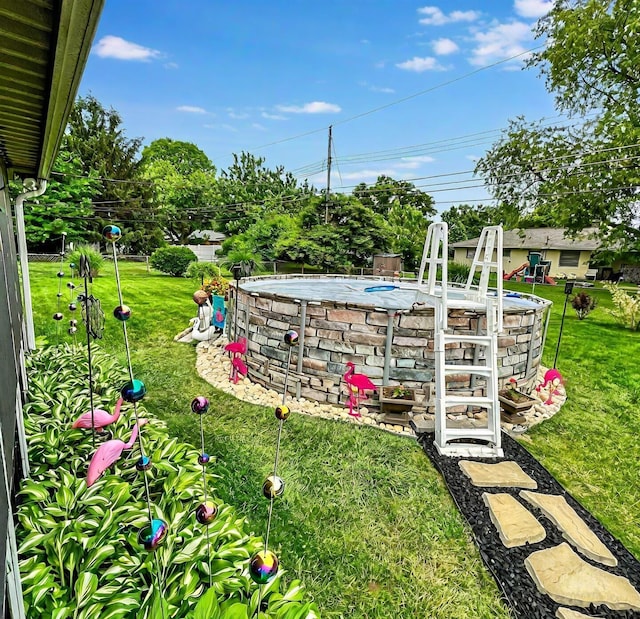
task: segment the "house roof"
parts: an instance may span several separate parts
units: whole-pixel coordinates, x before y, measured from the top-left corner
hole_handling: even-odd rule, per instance
[[[560,228],[533,228],[529,229],[523,229],[505,230],[503,237],[503,249],[516,249],[533,250],[544,249],[567,250],[596,250],[601,246],[600,242],[595,236],[596,228],[587,228],[574,238],[565,236],[566,229]],[[479,237],[450,244],[454,248],[475,248],[478,243]]]
[[[0,0],[0,157],[9,170],[40,178],[48,178],[64,132],[68,116],[74,101],[102,8],[105,0]]]

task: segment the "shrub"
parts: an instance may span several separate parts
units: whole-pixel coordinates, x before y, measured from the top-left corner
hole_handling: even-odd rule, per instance
[[[200,284],[204,284],[204,279],[213,278],[219,274],[220,270],[216,264],[209,262],[203,262],[195,261],[189,263],[185,275],[189,278],[199,280]]]
[[[261,540],[246,533],[246,522],[229,506],[217,500],[218,514],[207,530],[196,523],[193,511],[202,498],[203,471],[197,460],[199,450],[169,437],[163,423],[153,419],[144,428],[146,450],[154,464],[145,481],[136,468],[138,445],[134,446],[132,456],[122,458],[89,489],[85,481],[87,465],[94,450],[90,432],[71,428],[72,421],[90,408],[86,384],[87,362],[83,347],[42,348],[29,357],[29,400],[25,407],[25,427],[28,438],[31,478],[23,480],[20,491],[18,541],[24,600],[28,617],[138,619],[195,619],[199,617],[254,617],[258,601],[257,587],[248,574],[249,557],[265,546]],[[287,588],[281,584],[281,573],[261,589],[266,611],[259,616],[271,619],[314,619],[318,617],[316,605],[305,601],[299,580],[292,581]],[[128,380],[128,374],[108,355],[98,347],[94,348],[95,406],[111,410],[119,394],[117,387]],[[151,497],[150,512],[170,525],[166,541],[153,553],[144,552],[136,538],[140,529],[148,524],[149,515],[145,498],[145,482]],[[129,438],[133,417],[132,407],[124,404],[121,419],[110,428],[116,436]],[[206,482],[215,498],[215,476],[205,471]],[[151,417],[140,403],[136,406],[141,417]],[[162,573],[161,597],[157,594],[158,572]],[[208,543],[211,547],[211,577],[209,573]]]
[[[447,266],[448,276],[448,280],[451,282],[466,284],[470,271],[470,266],[465,264],[450,261]]]
[[[611,293],[613,302],[615,309],[611,310],[607,310],[615,319],[627,328],[635,331],[640,328],[640,297],[630,295],[624,291],[616,284],[606,283],[602,285]]]
[[[165,273],[178,277],[183,276],[191,262],[197,262],[197,257],[192,250],[186,247],[172,246],[158,249],[153,253],[150,260],[152,267]]]
[[[582,320],[597,306],[597,300],[583,291],[576,294],[571,301],[572,306],[576,312],[579,319]]]
[[[99,251],[88,245],[80,245],[68,256],[70,263],[74,263],[76,269],[79,269],[81,256],[86,256],[89,262],[91,277],[97,277],[105,261]]]

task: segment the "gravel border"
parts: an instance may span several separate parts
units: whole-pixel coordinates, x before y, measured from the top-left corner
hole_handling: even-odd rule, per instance
[[[562,606],[540,592],[526,570],[524,559],[534,551],[556,546],[565,541],[560,531],[537,509],[527,504],[518,496],[520,489],[512,488],[475,488],[457,464],[462,459],[495,464],[502,459],[480,458],[463,458],[440,456],[433,443],[435,438],[433,433],[420,433],[417,438],[427,455],[441,474],[457,506],[469,524],[484,563],[492,574],[516,618],[547,619],[555,617],[557,609]],[[505,460],[513,460],[538,483],[537,492],[562,495],[589,527],[618,559],[618,567],[608,567],[580,555],[582,559],[595,566],[611,573],[628,578],[632,585],[640,592],[640,562],[555,480],[551,474],[522,446],[503,432],[502,438]],[[528,508],[545,528],[546,538],[539,543],[507,549],[502,543],[482,499],[483,492],[507,492]],[[588,616],[618,619],[640,619],[640,613],[635,611],[614,611],[605,606],[592,607],[587,608],[569,607]]]

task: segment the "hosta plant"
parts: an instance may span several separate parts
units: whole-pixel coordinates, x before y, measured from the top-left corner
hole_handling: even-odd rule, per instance
[[[144,475],[134,467],[139,455],[137,444],[89,489],[85,481],[87,466],[94,449],[90,432],[70,428],[74,419],[89,409],[86,352],[82,347],[43,348],[29,358],[29,398],[24,410],[32,478],[23,481],[19,494],[18,525],[20,565],[27,616],[60,619],[167,619],[242,618],[255,616],[259,598],[258,589],[248,575],[248,559],[264,545],[263,541],[247,533],[245,521],[228,505],[216,500],[220,511],[207,530],[194,519],[194,509],[202,500],[202,468],[197,462],[198,450],[169,437],[163,423],[151,418],[142,404],[137,404],[138,415],[151,420],[144,428],[144,446],[154,465],[146,476],[151,502],[147,506]],[[293,580],[286,589],[278,576],[262,588],[260,617],[315,619],[318,615],[315,605],[306,601],[299,582]],[[129,379],[125,371],[97,347],[93,352],[94,407],[111,409],[119,395],[119,387]],[[168,522],[169,533],[164,543],[154,552],[145,552],[137,541],[138,531],[149,523],[149,513]],[[134,419],[132,404],[124,405],[121,419],[107,429],[116,437],[128,439]],[[215,497],[215,475],[205,474],[209,495]],[[211,546],[210,569],[207,544]]]

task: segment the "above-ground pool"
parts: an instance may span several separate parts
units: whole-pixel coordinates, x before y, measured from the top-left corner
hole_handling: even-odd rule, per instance
[[[292,394],[324,402],[336,403],[344,399],[340,383],[348,361],[355,363],[357,373],[364,373],[378,385],[402,385],[419,390],[428,409],[435,374],[434,329],[434,310],[419,291],[415,281],[336,276],[266,276],[241,280],[237,293],[237,336],[248,339],[247,362],[250,379],[279,391],[283,389],[286,365],[291,351],[288,386]],[[504,296],[504,331],[498,337],[498,372],[502,381],[514,376],[522,384],[534,381],[542,352],[545,324],[545,313],[551,303],[533,295]],[[455,307],[456,301],[464,297],[460,288],[450,287],[447,292],[449,299],[448,325],[454,332],[467,335],[481,333],[485,326],[484,313]],[[472,345],[460,343],[447,349],[447,358],[459,365],[477,364],[480,352]],[[469,394],[481,395],[482,389],[469,374],[447,376],[448,389],[458,389]],[[290,352],[283,335],[291,329],[299,331],[300,339]],[[230,336],[234,335],[233,314],[229,313]]]

